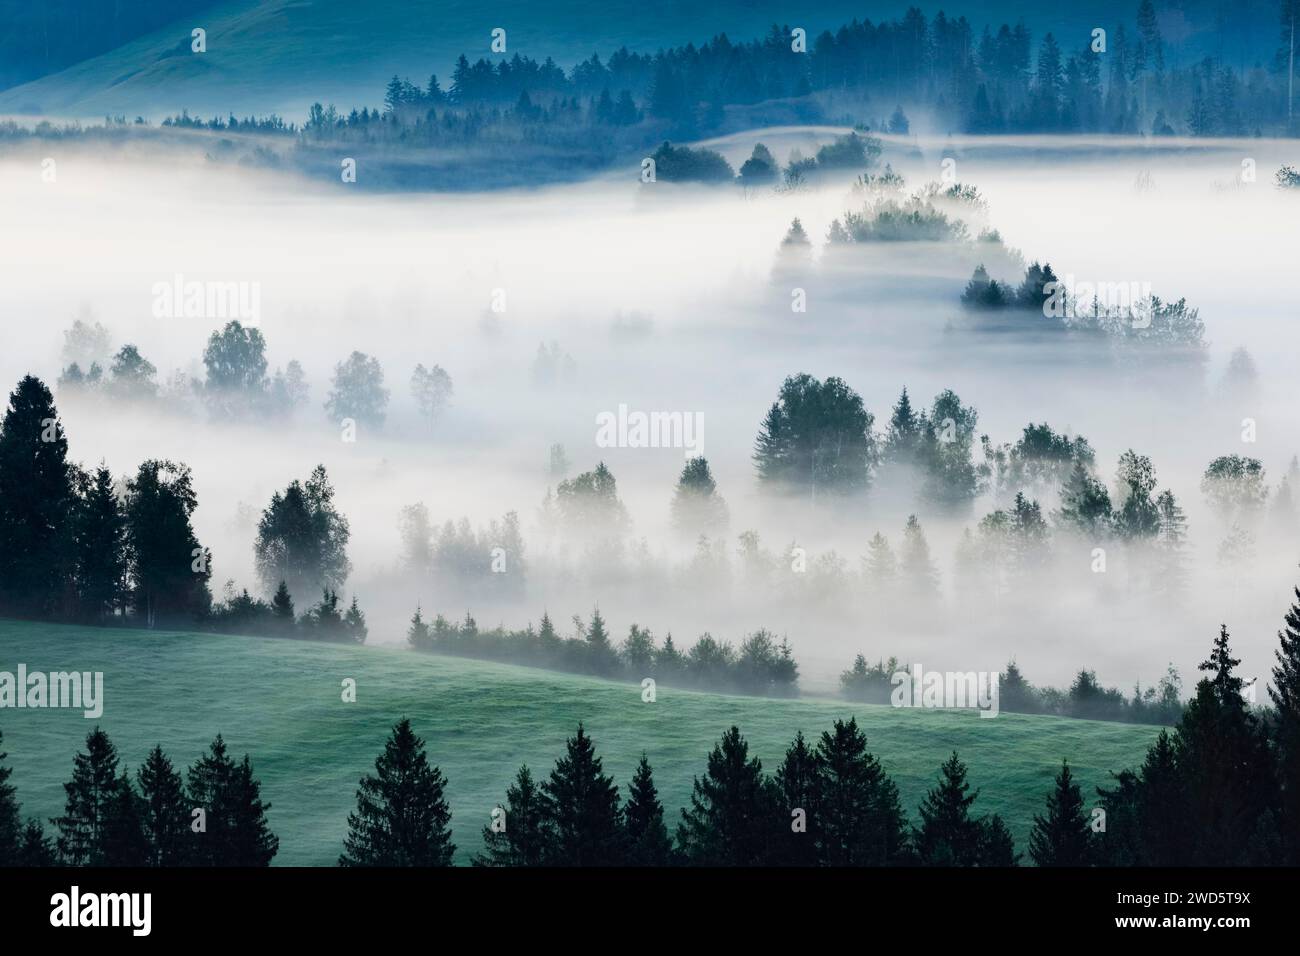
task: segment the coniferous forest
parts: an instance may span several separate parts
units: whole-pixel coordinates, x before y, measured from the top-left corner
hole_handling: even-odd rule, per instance
[[[0,0],[0,907],[19,929],[84,928],[191,938],[198,910],[293,925],[335,944],[404,911],[467,912],[529,930],[573,907],[741,893],[745,926],[876,903],[898,924],[1050,932],[1280,927],[1289,869],[1300,865],[1300,425],[1293,281],[1300,234],[1300,120],[1295,111],[1300,0],[1089,0],[1076,4],[685,4],[410,3]]]

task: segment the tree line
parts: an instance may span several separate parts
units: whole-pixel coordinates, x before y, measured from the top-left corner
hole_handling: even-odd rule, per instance
[[[366,636],[365,618],[354,596],[347,610],[340,610],[338,593],[350,569],[346,556],[349,526],[333,504],[333,490],[323,467],[317,467],[306,482],[295,481],[273,496],[259,523],[255,552],[259,576],[269,601],[230,589],[224,600],[214,603],[211,591],[212,553],[197,540],[192,519],[198,503],[189,466],[167,460],[147,459],[129,476],[114,476],[105,463],[88,470],[68,459],[68,442],[49,388],[29,374],[13,389],[0,426],[0,615],[26,619],[63,620],[86,624],[132,623],[144,627],[175,626],[362,642]],[[320,601],[295,618],[294,594],[301,600],[321,593]]]
[[[562,637],[545,611],[539,625],[511,631],[502,626],[482,632],[470,613],[459,624],[439,615],[427,623],[418,607],[407,630],[408,645],[418,650],[640,682],[647,678],[671,686],[775,697],[798,696],[798,668],[788,642],[762,629],[747,636],[737,648],[706,633],[684,652],[676,647],[670,632],[660,645],[649,630],[632,623],[624,641],[616,645],[598,608],[587,623],[573,616],[574,637]]]
[[[545,781],[523,764],[482,830],[482,846],[472,861],[481,866],[1015,866],[1023,858],[999,815],[978,813],[967,767],[954,751],[909,822],[895,784],[869,749],[866,736],[851,717],[810,741],[799,731],[773,773],[768,775],[737,727],[731,726],[712,749],[674,828],[670,829],[648,759],[643,753],[624,799],[581,723]],[[1279,634],[1267,710],[1249,706],[1225,626],[1213,643],[1194,697],[1171,731],[1162,730],[1139,768],[1112,773],[1112,785],[1099,787],[1092,807],[1064,760],[1029,834],[1028,857],[1037,866],[1098,866],[1295,865],[1300,862],[1300,587]],[[156,746],[131,784],[107,736],[95,729],[75,762],[56,842],[46,838],[38,820],[22,824],[10,769],[0,764],[0,865],[266,865],[278,850],[248,758],[235,764],[219,735],[183,780]],[[339,863],[345,866],[446,866],[455,854],[445,778],[406,718],[396,724],[375,763],[375,773],[361,778]],[[206,833],[191,824],[206,809]]]

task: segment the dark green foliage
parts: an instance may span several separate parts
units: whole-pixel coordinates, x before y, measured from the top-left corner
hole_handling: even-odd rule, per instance
[[[12,768],[3,764],[9,755],[0,749],[0,867],[15,865],[22,842],[22,825],[19,812],[20,806],[16,798],[16,788],[8,782],[12,774]],[[3,745],[3,732],[0,730],[0,745]]]
[[[58,827],[57,852],[62,862],[74,866],[130,865],[143,861],[131,858],[139,851],[138,817],[132,805],[134,794],[125,775],[119,773],[117,751],[107,735],[97,727],[86,737],[86,752],[75,755],[72,779],[64,784],[66,799],[64,814],[51,821]],[[131,832],[133,823],[137,833]]]
[[[1275,738],[1278,764],[1280,771],[1282,837],[1289,864],[1300,864],[1300,588],[1294,588],[1295,599],[1285,615],[1283,628],[1278,634],[1279,646],[1275,651],[1276,663],[1271,672],[1272,679],[1269,694],[1276,712]]]
[[[318,465],[306,482],[292,481],[283,493],[276,491],[261,517],[254,549],[257,571],[267,594],[283,585],[299,601],[323,588],[336,589],[342,587],[351,569],[346,552],[350,532],[347,520],[334,505],[334,491],[323,465]]]
[[[550,818],[550,807],[546,796],[534,781],[528,767],[524,764],[518,772],[515,783],[508,788],[505,804],[494,809],[493,822],[482,829],[485,851],[474,860],[476,866],[539,866],[554,856],[554,835]]]
[[[872,428],[874,417],[865,409],[861,397],[836,376],[823,382],[805,373],[787,378],[761,426],[753,456],[761,483],[765,485],[805,495],[814,500],[820,495],[846,494],[867,488],[878,456]]]
[[[0,430],[0,613],[22,617],[43,617],[69,611],[74,568],[72,516],[75,512],[71,469],[67,461],[67,440],[49,389],[37,378],[26,375],[12,392]]]
[[[970,814],[970,809],[979,792],[968,793],[970,787],[966,780],[967,769],[955,752],[941,767],[939,784],[927,792],[918,810],[921,825],[912,831],[912,842],[921,864],[926,866],[965,867],[981,865],[985,845],[984,822]]]
[[[1034,815],[1034,826],[1030,839],[1030,856],[1036,865],[1062,867],[1091,865],[1094,860],[1092,831],[1079,786],[1073,780],[1067,762],[1063,761],[1060,772],[1056,775],[1054,788],[1047,796],[1047,811],[1045,816]]]
[[[124,608],[128,592],[127,524],[122,505],[117,496],[110,470],[101,464],[91,476],[81,476],[76,515],[76,568],[79,614],[82,619],[99,624]]]
[[[339,864],[345,866],[385,866],[422,867],[450,865],[455,850],[449,825],[451,813],[444,794],[446,782],[439,768],[428,763],[423,740],[414,734],[408,719],[403,718],[394,727],[375,763],[376,774],[362,777],[356,795],[358,809],[348,817],[349,830]]]
[[[125,509],[128,533],[128,552],[133,583],[131,600],[134,611],[149,627],[165,621],[186,623],[207,613],[212,600],[207,586],[211,575],[211,554],[198,544],[190,519],[197,505],[189,467],[168,461],[150,460],[141,464],[135,477],[128,482]]]
[[[820,794],[817,756],[800,731],[787,750],[784,759],[774,775],[774,791],[779,807],[790,819],[775,852],[777,863],[790,866],[811,866],[817,864],[819,827],[822,815],[818,802]]]
[[[629,787],[629,795],[622,811],[625,831],[626,863],[638,866],[662,866],[674,861],[673,849],[664,819],[664,811],[653,780],[652,768],[643,753]]]
[[[547,863],[560,866],[591,866],[610,865],[621,861],[623,834],[618,789],[612,778],[602,772],[602,761],[595,753],[594,745],[580,722],[576,734],[566,741],[566,754],[558,760],[549,778],[542,786],[547,802],[547,812],[554,836]]]
[[[815,837],[820,864],[835,866],[883,866],[900,863],[908,853],[907,826],[896,786],[883,771],[878,760],[868,751],[866,738],[853,718],[846,722],[837,719],[831,731],[822,733],[816,752]]]
[[[278,849],[279,839],[270,832],[265,815],[271,804],[261,802],[260,784],[253,776],[252,767],[247,754],[238,765],[229,755],[222,736],[218,734],[211,744],[209,752],[198,759],[187,771],[187,796],[191,809],[201,808],[205,811],[206,831],[192,833],[190,858],[196,865],[248,867],[268,865]]]
[[[779,799],[762,771],[761,761],[748,757],[748,745],[736,726],[727,731],[708,757],[706,775],[694,779],[690,808],[683,808],[677,834],[678,845],[692,864],[712,866],[752,866],[767,862],[774,850],[782,827],[788,826],[789,815],[779,805]]]
[[[656,180],[664,182],[677,182],[714,183],[731,181],[736,177],[733,169],[722,155],[714,151],[702,148],[674,147],[665,140],[652,155],[655,165]]]
[[[162,750],[157,744],[137,771],[137,780],[140,797],[140,823],[146,849],[144,864],[151,866],[165,867],[184,864],[189,849],[191,817],[182,779]]]

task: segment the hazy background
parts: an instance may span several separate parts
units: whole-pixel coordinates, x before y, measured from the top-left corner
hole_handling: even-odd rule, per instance
[[[830,220],[857,205],[848,176],[792,193],[639,184],[635,166],[586,183],[483,194],[376,195],[345,186],[209,163],[199,151],[159,155],[45,143],[1,156],[0,379],[7,391],[27,371],[55,382],[64,332],[78,315],[105,323],[116,346],[134,342],[166,381],[175,369],[201,376],[200,352],[220,320],[153,319],[151,286],[180,272],[189,280],[261,282],[262,323],[271,367],[300,359],[313,391],[292,425],[211,425],[201,407],[186,415],[57,397],[75,460],[129,473],[146,457],[178,458],[194,468],[198,539],[214,551],[213,594],[229,579],[256,592],[252,547],[256,518],[274,491],[324,462],[352,528],[350,593],[368,614],[372,643],[399,643],[415,604],[456,617],[472,609],[481,625],[521,625],[547,608],[559,623],[598,604],[620,640],[633,620],[688,645],[704,630],[734,642],[761,625],[788,635],[809,689],[822,688],[861,651],[942,668],[995,670],[1014,654],[1032,681],[1063,684],[1085,664],[1106,684],[1152,683],[1172,661],[1190,682],[1220,622],[1228,623],[1247,676],[1265,675],[1300,559],[1294,530],[1261,526],[1256,563],[1228,574],[1213,557],[1226,531],[1206,509],[1197,485],[1210,458],[1233,453],[1261,458],[1273,486],[1300,447],[1295,289],[1297,199],[1272,188],[1273,171],[1299,159],[1292,144],[1263,140],[1210,142],[947,138],[886,140],[886,159],[915,187],[939,178],[945,149],[956,158],[958,180],[979,187],[1005,243],[1082,281],[1149,282],[1155,295],[1199,307],[1212,348],[1204,382],[1179,388],[1080,361],[1066,349],[952,331],[969,268],[922,244],[853,248],[848,267],[807,272],[808,312],[792,314],[788,280],[772,281],[776,248],[794,216],[801,218],[820,256]],[[883,424],[904,385],[920,407],[946,387],[979,410],[979,432],[1011,442],[1031,420],[1088,437],[1112,494],[1116,458],[1128,447],[1153,458],[1161,488],[1171,487],[1188,513],[1194,585],[1179,601],[1127,597],[1118,559],[1105,577],[1091,574],[1089,552],[1062,554],[1039,587],[983,606],[957,603],[950,586],[955,541],[994,506],[981,500],[968,518],[942,521],[904,494],[880,492],[819,509],[762,498],[749,457],[759,423],[787,374],[841,375]],[[899,625],[842,593],[785,600],[715,587],[683,571],[694,547],[670,534],[668,510],[682,449],[597,449],[595,416],[625,403],[633,410],[702,413],[705,451],[732,515],[727,548],[748,528],[779,556],[794,542],[813,557],[835,549],[853,574],[873,532],[884,531],[897,549],[906,515],[918,512],[941,574],[946,604],[925,622]],[[436,523],[467,516],[476,526],[517,510],[528,546],[528,595],[517,607],[483,607],[398,575],[400,507],[422,500]],[[577,548],[545,547],[536,512],[549,484],[548,447],[563,442],[576,474],[606,461],[657,574],[628,569],[615,581],[584,575]],[[380,359],[392,397],[386,428],[347,445],[322,408],[334,364],[357,348]],[[415,363],[442,365],[456,383],[452,409],[433,430],[417,417],[408,382]],[[842,131],[781,128],[711,142],[737,166],[760,139],[782,160]],[[1229,353],[1247,347],[1261,371],[1257,396],[1228,400],[1217,387]],[[555,341],[577,364],[574,381],[540,389],[530,379],[538,343]],[[1258,421],[1258,442],[1241,442],[1242,418]],[[42,183],[40,161],[55,158],[58,181]],[[1238,183],[1245,158],[1256,161],[1257,182]],[[489,312],[493,289],[506,290],[506,313]]]

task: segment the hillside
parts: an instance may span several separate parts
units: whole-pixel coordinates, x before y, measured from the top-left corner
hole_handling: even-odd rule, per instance
[[[813,737],[837,718],[855,713],[874,751],[897,782],[910,817],[941,762],[954,747],[969,764],[981,811],[1004,814],[1021,850],[1062,756],[1068,758],[1087,795],[1113,771],[1139,762],[1156,729],[1150,727],[1009,714],[983,720],[972,712],[905,711],[824,700],[777,701],[661,689],[655,704],[641,703],[640,687],[501,665],[419,655],[405,650],[345,647],[240,637],[98,629],[0,621],[0,670],[103,670],[105,707],[101,723],[133,769],[156,742],[180,765],[189,765],[219,730],[235,754],[250,753],[281,844],[277,864],[330,865],[337,859],[358,778],[370,769],[394,720],[407,715],[447,777],[460,862],[480,848],[479,831],[521,762],[546,774],[578,721],[584,721],[615,780],[625,786],[642,751],[649,755],[669,818],[674,822],[716,738],[735,722],[770,772],[797,729]],[[62,810],[64,781],[92,723],[76,710],[0,710],[0,724],[24,814],[49,818]],[[357,703],[341,703],[340,682],[349,676],[357,681]]]
[[[374,0],[361,6],[342,0],[231,0],[61,71],[0,93],[0,114],[22,113],[96,119],[108,114],[158,118],[187,108],[201,115],[276,111],[300,120],[314,100],[346,107],[380,104],[384,82],[396,72],[423,84],[434,71],[445,80],[457,55],[488,56],[491,30],[506,28],[509,54],[520,51],[541,60],[550,55],[565,68],[597,51],[604,58],[621,46],[640,51],[705,40],[721,32],[738,41],[761,36],[775,23],[805,28],[810,37],[858,18],[877,20],[901,16],[909,6],[919,6],[926,15],[968,16],[977,33],[986,25],[1025,19],[1037,39],[1050,29],[1068,50],[1084,45],[1093,27],[1133,21],[1137,0],[1101,0],[1085,10],[1072,3],[1034,3],[1029,0],[952,0],[922,5],[912,0],[880,0],[869,4],[831,0],[795,10],[777,0],[734,0],[712,6],[676,0],[650,4],[622,1],[600,4],[563,0],[537,5],[514,0],[445,0],[417,5],[401,0]],[[1277,38],[1274,0],[1246,0],[1234,6],[1233,16],[1216,22],[1217,0],[1187,0],[1158,6],[1165,38],[1181,50],[1180,56],[1221,55],[1238,66],[1271,59]],[[207,30],[207,53],[192,56],[188,31],[197,26]]]

